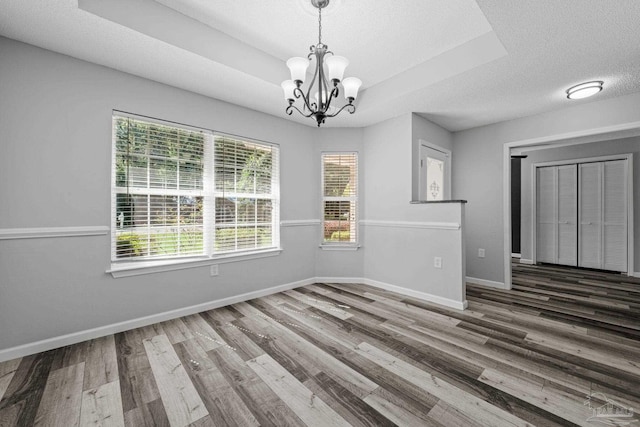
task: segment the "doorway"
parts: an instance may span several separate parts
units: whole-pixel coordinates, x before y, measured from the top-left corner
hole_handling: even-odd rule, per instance
[[[448,150],[420,139],[419,164],[419,200],[430,201],[450,200],[451,196],[451,152]]]
[[[633,141],[633,148],[624,151],[639,153],[637,138],[640,134],[640,122],[632,122],[627,124],[604,127],[575,132],[561,134],[504,143],[503,148],[503,216],[504,244],[503,248],[504,284],[502,288],[511,289],[512,279],[512,253],[511,248],[512,238],[511,203],[511,156],[515,154],[526,154],[531,155],[539,150],[556,149],[573,146],[588,147],[593,143],[611,143],[615,145],[627,141]],[[629,239],[627,274],[636,276],[640,273],[634,272],[634,265],[640,265],[640,261],[637,260],[639,251],[634,255],[633,242]],[[515,261],[521,264],[533,264],[533,257],[529,252],[529,256],[525,257],[526,248],[532,246],[530,242],[526,242],[523,235],[521,243],[522,248],[522,259]],[[634,230],[634,224],[637,220],[637,214],[630,213],[627,232],[631,237],[638,237]],[[633,166],[634,172],[629,174],[630,177],[636,176],[635,181],[640,176],[639,165]],[[522,173],[523,179],[531,180],[530,167],[528,173]],[[523,202],[522,210],[531,210],[531,205]],[[633,178],[631,178],[630,187],[633,195]],[[630,208],[629,212],[633,211],[633,202],[630,201]],[[604,152],[597,154],[603,156],[610,153]],[[523,222],[522,227],[529,226]]]
[[[511,224],[512,228],[511,237],[511,248],[512,258],[521,258],[521,164],[522,160],[528,156],[515,154],[511,156]]]
[[[621,272],[632,275],[634,271],[628,271],[628,263],[633,251],[633,235],[628,232],[633,229],[632,178],[629,174],[633,164],[633,154],[621,154],[609,156],[537,163],[531,164],[533,176],[532,185],[532,245],[535,249],[532,253],[532,261],[563,265]]]

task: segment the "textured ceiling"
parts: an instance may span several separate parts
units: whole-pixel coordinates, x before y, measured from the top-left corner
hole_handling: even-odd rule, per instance
[[[332,0],[323,13],[323,41],[335,54],[347,57],[351,63],[347,73],[359,76],[367,86],[372,86],[492,30],[474,0],[422,0],[382,1]],[[307,56],[310,45],[318,43],[318,13],[308,0],[281,1],[277,2],[224,0],[156,0],[160,3],[268,53],[283,61],[293,56]]]
[[[358,112],[328,120],[327,126],[363,126],[413,111],[450,130],[454,131],[640,91],[640,0],[541,0],[531,1],[465,0],[409,0],[381,1],[333,0],[323,14],[323,40],[336,54],[346,56],[351,62],[346,74],[362,78],[364,90],[358,100]],[[0,1],[0,35],[198,93],[313,126],[312,120],[286,116],[279,83],[289,76],[283,61],[290,56],[303,56],[317,40],[317,16],[307,0],[268,1],[254,0],[4,0]],[[569,102],[562,93],[568,86],[591,79],[605,80],[605,90],[593,98]]]

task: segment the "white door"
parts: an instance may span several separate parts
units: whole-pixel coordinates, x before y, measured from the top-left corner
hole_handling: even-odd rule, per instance
[[[577,164],[568,165],[541,167],[537,168],[536,181],[536,260],[540,262],[577,266]]]
[[[536,169],[536,190],[536,259],[538,262],[557,263],[557,209],[556,205],[557,199],[557,167],[552,166],[550,167],[540,167]]]
[[[626,174],[627,160],[603,162],[603,228],[602,232],[603,248],[603,269],[625,272],[627,271],[627,252],[628,248],[627,215],[628,210],[627,201]]]
[[[579,255],[579,266],[584,267],[626,272],[628,259],[628,248],[627,215],[628,211],[627,188],[627,160],[622,160],[609,161],[580,164],[580,188]]]
[[[557,255],[557,263],[564,265],[577,266],[577,164],[558,166],[557,171]]]
[[[420,200],[432,201],[445,200],[450,199],[450,173],[451,155],[448,150],[429,144],[422,142],[420,146],[420,169],[419,192]]]
[[[585,163],[579,165],[580,206],[579,207],[579,266],[590,268],[602,268],[602,175],[603,165],[601,161],[594,163]]]

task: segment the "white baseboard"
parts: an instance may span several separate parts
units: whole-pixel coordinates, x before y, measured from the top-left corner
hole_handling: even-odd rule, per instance
[[[366,279],[362,278],[346,277],[315,277],[316,283],[328,283],[351,284],[366,284]]]
[[[347,284],[360,283],[371,286],[405,295],[441,305],[459,310],[465,310],[468,306],[468,302],[465,300],[462,302],[406,288],[405,288],[374,280],[365,278],[329,277],[317,277],[316,279],[318,283],[338,283]]]
[[[519,253],[511,253],[511,257],[513,258],[517,258],[519,259],[521,258],[521,254]]]
[[[467,276],[466,278],[466,282],[469,283],[500,289],[507,289],[506,285],[502,282],[493,281]]]
[[[634,272],[633,274],[633,278],[634,277],[640,278],[640,272]]]
[[[532,265],[534,264],[533,260],[521,258],[519,262],[522,264]]]
[[[205,311],[248,300],[284,291],[315,283],[315,278],[303,280],[247,293],[165,312],[104,326],[47,339],[6,349],[0,350],[0,362],[41,352],[125,331]]]
[[[362,278],[340,277],[315,277],[230,297],[139,318],[108,325],[51,338],[6,349],[0,350],[0,362],[62,347],[112,334],[118,333],[137,328],[233,304],[315,283],[360,283],[402,294],[463,311],[468,305],[466,300],[461,302],[373,280]]]

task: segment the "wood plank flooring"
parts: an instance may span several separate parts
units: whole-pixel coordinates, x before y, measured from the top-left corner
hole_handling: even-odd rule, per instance
[[[618,420],[640,425],[640,402],[640,280],[619,275],[552,266],[513,265],[513,290],[507,291],[468,284],[469,309],[463,312],[364,285],[317,284],[9,361],[0,364],[0,426],[185,426],[198,427],[227,425],[246,426],[519,426],[598,425],[595,410],[603,405],[618,409]]]

